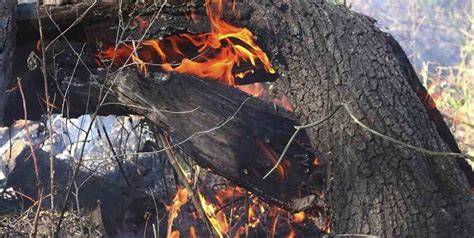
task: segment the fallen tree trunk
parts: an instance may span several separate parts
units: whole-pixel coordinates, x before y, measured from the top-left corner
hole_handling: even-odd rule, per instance
[[[375,25],[375,20],[353,12],[346,8],[321,1],[276,1],[248,1],[253,11],[248,20],[252,31],[265,38],[266,46],[282,76],[276,83],[292,98],[291,102],[301,123],[315,121],[332,111],[341,103],[347,103],[357,118],[373,129],[406,143],[435,151],[449,151],[455,143],[449,130],[443,134],[437,128],[446,128],[444,121],[431,117],[438,112],[432,104],[428,108],[425,98],[420,98],[417,93],[426,94],[401,48],[393,44],[394,40]],[[455,158],[430,156],[398,146],[372,134],[354,123],[347,113],[339,112],[322,127],[309,129],[308,134],[314,147],[329,161],[330,192],[328,201],[331,207],[332,229],[336,233],[353,233],[386,236],[425,236],[436,237],[453,236],[466,237],[474,231],[474,204],[468,183]]]
[[[241,18],[232,20],[248,27],[256,34],[259,44],[265,49],[281,76],[276,83],[276,87],[290,97],[295,113],[302,124],[316,121],[335,110],[341,103],[346,103],[354,116],[373,129],[400,141],[434,151],[459,151],[453,137],[403,52],[393,38],[379,29],[373,19],[350,11],[346,8],[321,1],[279,1],[259,0],[244,2],[238,6],[242,11]],[[354,123],[349,114],[341,110],[319,127],[308,129],[307,134],[313,147],[329,165],[327,176],[330,188],[328,202],[331,208],[331,229],[336,233],[352,233],[388,236],[468,236],[474,231],[474,205],[467,180],[459,165],[465,165],[462,160],[448,157],[431,156],[401,147],[374,135]],[[230,155],[223,152],[212,151],[223,137],[215,131],[181,146],[192,156],[205,165],[227,177],[239,181],[262,197],[273,191],[257,189],[268,185],[242,176],[238,166],[249,164],[248,157],[230,156],[223,162],[234,171],[226,171],[215,156]],[[128,86],[137,90],[127,92],[123,85],[114,90],[120,101],[136,104],[145,108],[156,107],[180,111],[192,109],[182,90],[166,92],[165,86],[157,91],[166,95],[178,93],[182,107],[172,107],[173,102],[152,95],[156,92],[138,84],[136,77],[128,75]],[[147,110],[141,110],[133,109],[148,116],[152,121],[169,130],[177,142],[184,140],[190,134],[175,130],[179,127],[189,128],[184,119],[176,120],[177,114],[152,113]],[[206,130],[219,123],[238,107],[235,100],[222,116],[215,118],[217,105],[205,104],[213,118],[205,123],[213,124],[205,128],[195,122],[191,124]],[[226,98],[232,92],[219,88],[225,92],[217,98]],[[291,201],[287,195],[279,195],[279,201]],[[179,88],[172,76],[168,86]],[[224,151],[244,150],[244,144],[237,148],[230,148]],[[241,136],[240,128],[234,125],[235,133]],[[186,84],[191,88],[201,85]],[[249,143],[250,151],[256,146]],[[204,95],[194,90],[194,95]],[[136,91],[140,97],[132,96]]]
[[[14,54],[15,49],[16,27],[16,1],[10,0],[0,2],[0,125],[3,121],[4,112],[4,108],[6,103],[7,96],[5,91],[9,81],[12,81],[11,76],[12,71],[13,63],[12,59]]]

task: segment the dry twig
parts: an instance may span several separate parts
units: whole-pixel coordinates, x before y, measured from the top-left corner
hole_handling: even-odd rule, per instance
[[[168,148],[165,151],[170,162],[177,174],[179,179],[184,186],[188,193],[190,194],[191,200],[199,215],[206,225],[211,233],[211,237],[212,236],[219,233],[214,226],[213,226],[205,212],[201,204],[197,193],[195,193],[188,180],[186,176],[177,159],[174,151],[170,145],[169,141],[168,136],[165,131],[164,133],[159,133],[159,137],[163,144],[163,147]]]
[[[343,108],[348,114],[355,123],[368,132],[391,142],[399,145],[403,147],[408,148],[421,153],[433,156],[451,157],[451,156],[464,158],[469,160],[474,161],[474,157],[466,154],[449,152],[442,152],[434,151],[415,146],[401,141],[389,136],[383,134],[372,129],[358,120],[349,108],[348,103],[342,103],[335,108],[329,115],[320,120],[316,122],[301,126],[295,126],[296,130],[290,139],[275,165],[263,178],[264,179],[266,178],[276,169],[283,159],[288,149],[300,131],[312,127],[317,126],[333,117],[336,112]]]

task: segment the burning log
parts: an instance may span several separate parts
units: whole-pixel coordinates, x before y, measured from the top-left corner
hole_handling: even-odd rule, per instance
[[[294,131],[293,127],[296,123],[289,113],[281,109],[277,110],[270,104],[261,101],[245,93],[213,81],[203,80],[188,76],[174,73],[170,73],[169,78],[162,82],[156,79],[143,79],[135,71],[129,71],[118,76],[117,85],[113,91],[119,101],[128,105],[137,113],[144,115],[161,128],[168,131],[173,139],[172,145],[180,147],[202,166],[209,168],[220,175],[248,189],[268,201],[294,211],[306,209],[318,199],[314,194],[316,188],[310,188],[322,181],[313,180],[307,184],[307,180],[313,176],[317,176],[315,172],[320,170],[312,164],[316,158],[309,148],[304,134],[291,148],[287,158],[291,163],[283,163],[279,168],[278,173],[264,180],[263,176],[275,165],[277,157],[283,150]]]
[[[323,1],[245,1],[236,8],[242,10],[239,20],[232,20],[249,28],[255,35],[258,45],[268,53],[272,67],[278,70],[280,76],[274,86],[288,97],[297,120],[284,111],[274,111],[271,106],[229,87],[172,72],[166,81],[143,79],[139,74],[129,71],[115,75],[119,79],[112,90],[116,100],[134,111],[145,115],[153,122],[170,133],[174,140],[172,144],[179,146],[203,165],[260,196],[285,208],[297,210],[310,207],[315,191],[310,184],[322,180],[308,163],[316,161],[310,152],[314,150],[323,162],[328,161],[328,203],[331,209],[331,230],[338,233],[374,234],[384,236],[469,236],[474,230],[474,205],[466,175],[472,173],[463,161],[448,157],[433,156],[399,146],[376,136],[353,122],[352,115],[369,127],[399,141],[434,151],[459,152],[457,145],[437,109],[421,84],[403,51],[392,37],[378,28],[374,20],[346,9]],[[267,180],[261,179],[281,152],[298,121],[302,124],[315,121],[332,112],[344,102],[354,115],[340,110],[319,127],[309,129],[290,149],[287,159],[281,164],[283,175],[274,174]],[[160,36],[161,26],[186,17],[169,14],[170,22],[157,23],[156,32],[152,28],[147,36],[155,34]],[[133,63],[140,66],[144,56],[137,50]],[[203,29],[211,23],[194,23],[195,29]],[[191,19],[184,24],[187,31],[193,24]],[[308,138],[312,148],[305,144]]]

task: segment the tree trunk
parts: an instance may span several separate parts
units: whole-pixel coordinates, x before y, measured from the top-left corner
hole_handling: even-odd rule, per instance
[[[11,81],[11,75],[13,63],[12,59],[14,54],[15,47],[16,29],[16,1],[11,0],[8,0],[0,2],[0,125],[3,122],[4,110],[7,98],[6,95],[6,87],[9,81]]]
[[[288,95],[302,124],[315,121],[334,110],[337,105],[347,103],[358,119],[373,129],[407,143],[435,151],[450,151],[450,146],[455,143],[446,127],[443,120],[435,117],[437,110],[418,97],[417,90],[422,96],[425,91],[402,50],[387,33],[381,31],[369,17],[352,12],[346,8],[321,1],[263,1],[247,1],[254,11],[249,15],[248,24],[265,45],[281,75],[276,84]],[[331,210],[332,229],[336,234],[351,233],[407,237],[444,237],[448,236],[469,237],[474,231],[474,203],[466,178],[454,158],[429,156],[398,146],[373,135],[355,124],[346,112],[340,111],[322,126],[307,130],[312,144],[330,163],[328,172],[330,191],[328,200]]]

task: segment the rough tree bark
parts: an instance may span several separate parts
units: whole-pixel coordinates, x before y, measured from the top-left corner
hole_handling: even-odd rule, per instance
[[[450,145],[455,144],[449,131],[443,131],[445,124],[436,117],[436,111],[417,95],[417,90],[421,95],[426,94],[402,50],[388,34],[380,30],[373,19],[351,11],[343,6],[338,6],[321,1],[300,0],[264,1],[247,1],[253,11],[248,16],[248,26],[267,43],[266,47],[282,77],[276,82],[290,98],[301,123],[316,121],[333,110],[341,103],[348,103],[355,116],[371,128],[397,139],[413,145],[436,151],[450,151]],[[468,237],[474,232],[474,203],[467,180],[454,158],[428,156],[393,144],[375,136],[353,123],[346,112],[338,112],[334,117],[321,127],[307,130],[312,144],[330,163],[328,173],[330,190],[328,202],[331,208],[332,228],[335,233],[357,233],[387,236],[400,236],[443,237],[447,236]]]
[[[435,151],[459,151],[453,137],[400,47],[392,37],[379,29],[374,19],[352,12],[344,6],[338,6],[319,0],[302,0],[298,1],[284,0],[245,0],[237,5],[241,13],[239,18],[231,21],[250,28],[256,35],[257,41],[266,51],[280,74],[275,87],[289,96],[301,124],[317,121],[334,110],[340,103],[347,103],[358,119],[373,129],[409,144]],[[352,122],[347,112],[341,110],[324,124],[306,131],[313,147],[329,165],[328,169],[329,193],[328,200],[331,210],[331,228],[336,234],[352,233],[402,237],[420,236],[424,237],[443,236],[467,237],[474,232],[474,203],[466,176],[461,170],[462,161],[454,158],[430,156],[401,147],[377,137]],[[168,19],[181,16],[171,14]],[[189,20],[183,29],[189,29]],[[161,21],[158,25],[170,23]]]
[[[10,0],[0,2],[0,125],[3,121],[4,109],[6,102],[6,87],[9,81],[11,81],[11,75],[13,63],[12,59],[14,54],[15,49],[16,27],[16,1]]]

